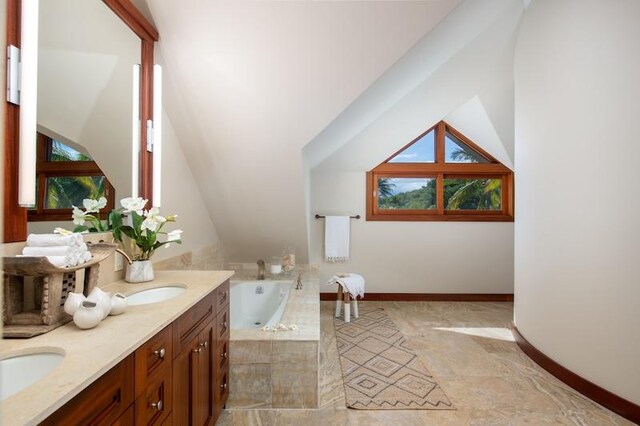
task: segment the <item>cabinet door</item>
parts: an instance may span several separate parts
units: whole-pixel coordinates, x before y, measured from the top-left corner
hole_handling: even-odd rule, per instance
[[[198,359],[198,368],[197,375],[194,379],[197,383],[197,390],[194,409],[196,413],[195,417],[196,425],[208,425],[213,423],[214,411],[214,363],[214,353],[216,352],[215,331],[214,322],[211,322],[199,336],[198,352],[196,352]]]
[[[210,322],[200,334],[194,338],[174,360],[173,371],[173,425],[208,425],[213,424],[214,406],[214,366],[213,362],[216,349],[215,338],[215,322]]]

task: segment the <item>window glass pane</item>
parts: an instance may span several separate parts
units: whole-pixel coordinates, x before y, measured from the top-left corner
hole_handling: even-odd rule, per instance
[[[433,163],[435,156],[435,131],[432,130],[388,161],[390,163]]]
[[[49,155],[48,161],[94,161],[89,156],[85,155],[70,147],[57,140],[52,140],[51,152]]]
[[[414,210],[431,209],[436,209],[436,178],[378,178],[378,208],[383,209],[410,209]]]
[[[457,138],[448,132],[445,133],[445,163],[489,163],[489,161],[474,151]]]
[[[446,210],[502,210],[501,201],[501,179],[454,179],[444,178],[444,205]]]
[[[68,177],[49,177],[46,179],[45,196],[45,209],[60,209],[71,208],[73,204],[81,208],[83,199],[88,198],[97,199],[102,196],[106,197],[105,190],[106,184],[106,180],[104,176],[82,176]]]

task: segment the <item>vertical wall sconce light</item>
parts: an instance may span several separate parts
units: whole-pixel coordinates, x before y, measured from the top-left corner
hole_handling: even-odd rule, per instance
[[[159,65],[154,65],[153,84],[153,173],[153,192],[152,194],[154,207],[161,207],[161,200],[162,152],[162,67]]]
[[[139,189],[139,173],[140,151],[140,72],[141,68],[139,64],[134,64],[133,67],[132,112],[132,138],[131,155],[132,153],[131,176],[132,181],[131,194],[132,197],[138,197]]]
[[[19,151],[19,181],[18,204],[23,207],[31,207],[36,205],[36,130],[37,120],[37,78],[38,56],[38,24],[39,0],[22,0],[21,16],[22,14],[20,61],[20,96]]]

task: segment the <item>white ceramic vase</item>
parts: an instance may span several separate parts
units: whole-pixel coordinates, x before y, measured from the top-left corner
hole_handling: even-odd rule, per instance
[[[111,298],[110,302],[111,308],[109,315],[119,315],[124,312],[127,306],[127,301],[126,296],[120,293],[115,293]]]
[[[66,299],[64,306],[64,311],[69,315],[73,316],[77,310],[80,306],[82,302],[86,300],[86,297],[81,293],[69,292]]]
[[[111,310],[111,293],[102,291],[99,287],[95,287],[91,292],[87,298],[87,300],[96,303],[102,311],[102,319],[106,318],[109,314]]]
[[[103,309],[95,302],[86,300],[81,303],[79,307],[76,311],[73,316],[73,321],[79,328],[84,329],[89,329],[94,327],[98,325],[103,318]]]
[[[137,283],[150,281],[154,279],[153,265],[150,260],[145,260],[143,261],[133,261],[132,264],[128,265],[126,270],[125,279],[128,282],[133,283]]]

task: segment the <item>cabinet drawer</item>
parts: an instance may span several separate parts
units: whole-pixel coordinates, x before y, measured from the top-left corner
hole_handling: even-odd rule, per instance
[[[228,398],[229,394],[229,364],[227,363],[224,369],[217,374],[216,377],[214,389],[215,394],[214,403],[214,417],[216,420],[219,416]]]
[[[189,343],[193,338],[197,336],[207,324],[214,319],[215,315],[214,309],[215,303],[215,291],[213,291],[182,315],[174,322],[173,329],[174,338],[173,339],[173,344],[174,357],[178,355]]]
[[[161,425],[165,420],[171,411],[173,404],[173,394],[171,369],[168,369],[166,374],[160,377],[149,384],[142,395],[137,398],[135,402],[135,409],[136,425]]]
[[[230,331],[230,316],[229,318],[230,311],[230,305],[226,305],[218,314],[216,317],[216,341],[224,340],[228,340]]]
[[[225,367],[228,367],[229,359],[229,340],[227,339],[225,340],[218,340],[216,350],[214,354],[215,372],[216,377],[219,377],[220,372],[224,371]]]
[[[227,280],[215,290],[216,294],[216,312],[220,312],[224,306],[229,304],[230,296],[230,284],[229,280]]]
[[[134,401],[134,358],[133,353],[98,379],[91,385],[45,420],[42,425],[111,425],[120,418]]]
[[[170,374],[171,364],[173,357],[173,341],[172,325],[169,325],[136,350],[135,355],[135,368],[136,372],[135,383],[135,393],[137,399],[146,389],[149,383],[160,377]]]

